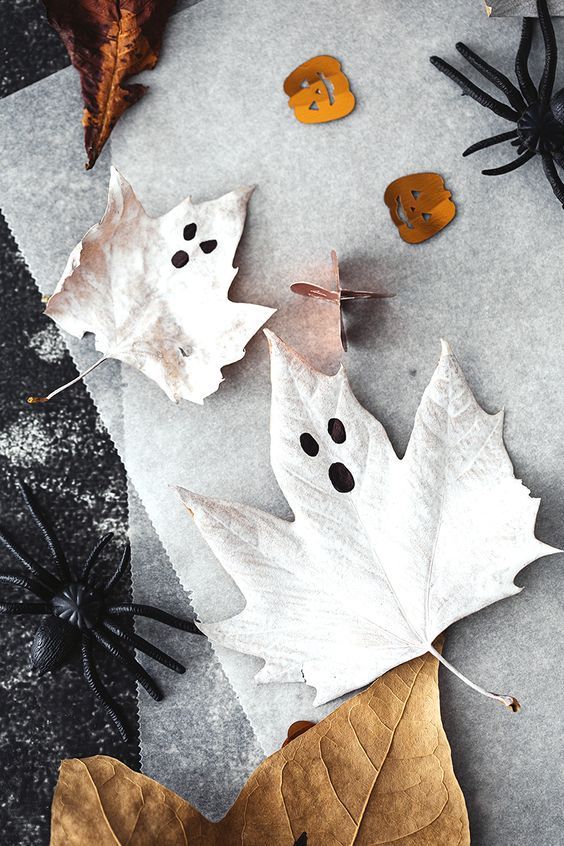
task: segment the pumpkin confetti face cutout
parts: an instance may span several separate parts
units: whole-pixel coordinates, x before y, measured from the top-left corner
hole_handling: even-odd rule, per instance
[[[322,55],[308,60],[291,73],[284,82],[284,90],[290,99],[288,104],[300,122],[310,124],[330,122],[348,115],[355,108],[355,97],[350,90],[349,81],[341,69],[340,63],[334,57]]]
[[[434,236],[448,225],[456,216],[456,207],[451,198],[451,193],[446,189],[443,178],[437,173],[428,172],[408,175],[398,178],[387,187],[384,196],[384,200],[390,211],[391,218],[398,228],[401,238],[408,243],[415,244],[423,242]]]
[[[108,358],[116,358],[140,370],[159,385],[173,401],[184,399],[199,403],[216,390],[222,380],[221,367],[243,358],[246,343],[272,314],[274,309],[252,304],[231,301],[227,294],[237,272],[232,260],[242,233],[251,189],[238,189],[214,200],[197,204],[189,197],[160,217],[149,217],[128,182],[112,168],[107,209],[101,221],[90,229],[72,252],[56,291],[47,303],[46,312],[62,329],[77,337],[93,332],[97,348],[103,355],[86,373]],[[49,400],[76,380],[44,397],[29,399],[33,402]]]

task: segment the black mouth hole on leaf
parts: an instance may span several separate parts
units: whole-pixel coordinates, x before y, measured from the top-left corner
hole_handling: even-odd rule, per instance
[[[317,456],[319,449],[319,445],[315,439],[312,435],[306,432],[300,435],[300,443],[302,448],[305,453],[311,457]]]
[[[188,241],[193,239],[195,237],[197,230],[197,225],[194,223],[190,223],[184,227],[183,234],[184,239]]]
[[[212,252],[216,249],[218,241],[214,239],[211,239],[201,242],[199,246],[206,255]]]
[[[189,257],[187,253],[183,250],[179,250],[172,257],[171,261],[174,267],[178,269],[183,267],[189,262]]]
[[[329,469],[329,478],[333,486],[337,492],[348,493],[352,491],[355,485],[355,481],[352,474],[345,465],[340,462],[332,464]]]
[[[335,418],[331,418],[328,423],[328,432],[330,436],[335,443],[340,444],[344,443],[346,439],[346,431],[344,425],[341,420]]]

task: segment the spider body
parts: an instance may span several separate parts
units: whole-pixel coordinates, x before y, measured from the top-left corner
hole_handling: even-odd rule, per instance
[[[103,598],[100,594],[81,582],[72,581],[51,599],[49,611],[53,614],[40,623],[33,640],[31,651],[31,662],[34,669],[41,675],[47,672],[60,669],[80,644],[82,632],[87,632],[98,624],[103,618]]]
[[[88,630],[93,628],[99,621],[103,608],[103,596],[81,582],[71,582],[58,594],[53,597],[51,604],[53,615],[80,630]]]
[[[132,631],[134,615],[149,617],[170,626],[194,633],[200,633],[193,622],[175,617],[149,605],[128,604],[116,605],[110,596],[130,565],[130,547],[127,543],[113,576],[103,581],[95,576],[95,566],[100,554],[113,535],[109,533],[99,540],[80,569],[76,572],[67,561],[54,531],[42,513],[30,490],[20,482],[20,489],[26,506],[47,542],[56,574],[26,554],[4,530],[0,529],[0,543],[24,565],[32,575],[0,574],[0,582],[23,587],[39,601],[17,603],[7,602],[0,604],[0,613],[45,615],[36,632],[31,646],[31,664],[39,675],[60,669],[77,650],[81,650],[84,676],[91,690],[99,699],[124,740],[129,740],[126,722],[118,707],[100,682],[94,661],[94,648],[98,647],[112,655],[130,672],[155,700],[162,700],[162,693],[152,678],[130,652],[133,647],[178,673],[186,672],[183,665]]]
[[[564,110],[560,100],[564,100],[564,91],[561,91],[551,102],[550,109],[543,111],[539,102],[534,103],[527,108],[520,117],[517,123],[517,129],[520,146],[539,154],[546,150],[552,157],[564,156],[564,126],[555,115],[561,113],[564,117]]]
[[[470,146],[462,155],[467,156],[488,147],[506,142],[517,148],[518,157],[501,166],[482,171],[483,175],[492,176],[502,175],[517,169],[537,155],[541,157],[545,175],[551,186],[555,195],[564,207],[564,184],[556,166],[564,167],[564,88],[553,94],[557,62],[557,45],[553,26],[546,0],[537,0],[538,18],[542,32],[545,50],[545,67],[537,90],[529,74],[528,63],[532,42],[534,23],[533,18],[524,18],[520,42],[515,62],[515,71],[518,87],[513,84],[509,78],[486,62],[461,42],[456,45],[458,52],[477,70],[506,96],[509,106],[481,89],[448,63],[436,56],[431,57],[432,64],[460,87],[464,93],[502,118],[515,124],[515,129],[484,139]]]

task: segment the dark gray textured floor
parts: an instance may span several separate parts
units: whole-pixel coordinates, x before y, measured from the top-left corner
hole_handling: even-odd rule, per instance
[[[54,521],[71,560],[79,561],[98,534],[114,529],[122,542],[127,526],[127,502],[124,470],[86,392],[81,385],[63,395],[56,404],[32,408],[25,404],[25,397],[36,390],[68,381],[77,374],[53,324],[42,315],[43,307],[34,284],[3,219],[0,223],[0,293],[2,305],[0,323],[0,523],[18,536],[23,547],[39,556],[43,547],[15,492],[13,478],[17,474],[42,491],[41,497]],[[138,766],[137,744],[125,746],[114,733],[84,683],[78,661],[54,675],[35,678],[29,666],[29,649],[38,618],[22,617],[0,618],[0,842],[5,846],[40,846],[49,842],[49,805],[61,758],[103,752],[120,758],[131,766]],[[68,57],[56,34],[48,27],[41,0],[0,0],[0,96],[5,96],[67,65]],[[110,661],[102,661],[102,674],[133,722],[136,717],[136,686]],[[17,571],[18,567],[3,551],[0,555],[0,572]],[[114,546],[105,561],[109,567],[118,553]]]

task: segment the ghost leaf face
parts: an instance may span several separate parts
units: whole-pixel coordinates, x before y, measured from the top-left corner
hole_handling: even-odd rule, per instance
[[[71,255],[62,278],[45,311],[64,330],[80,338],[89,331],[95,335],[97,349],[107,358],[116,358],[140,370],[156,382],[175,401],[183,398],[200,403],[217,389],[222,379],[221,367],[243,357],[246,343],[274,311],[270,308],[230,301],[227,294],[237,272],[233,265],[233,258],[243,230],[250,189],[235,190],[216,200],[195,204],[188,198],[161,217],[149,217],[129,184],[116,170],[112,168],[107,209],[101,221],[90,229]]]
[[[345,464],[340,461],[335,461],[330,464],[328,471],[329,480],[334,489],[340,493],[349,493],[354,489],[355,483],[354,476]],[[342,421],[337,418],[332,418],[328,421],[327,428],[328,435],[335,444],[343,444],[346,440],[346,430]],[[319,454],[320,448],[318,441],[308,432],[304,432],[300,437],[300,445],[305,454],[313,458]]]
[[[421,402],[405,457],[399,460],[381,424],[354,397],[342,367],[333,377],[321,374],[269,332],[272,380],[271,459],[273,470],[295,518],[290,522],[250,507],[214,500],[179,488],[180,495],[210,547],[246,597],[246,606],[241,613],[221,622],[202,620],[201,627],[211,640],[265,660],[256,681],[307,682],[316,688],[318,705],[370,683],[388,669],[429,651],[464,680],[433,648],[433,639],[453,622],[519,590],[513,580],[518,571],[537,558],[557,551],[537,540],[533,531],[539,503],[515,476],[502,439],[502,415],[488,415],[477,404],[447,344]],[[488,692],[468,681],[472,687],[516,710],[518,703],[512,697]]]

